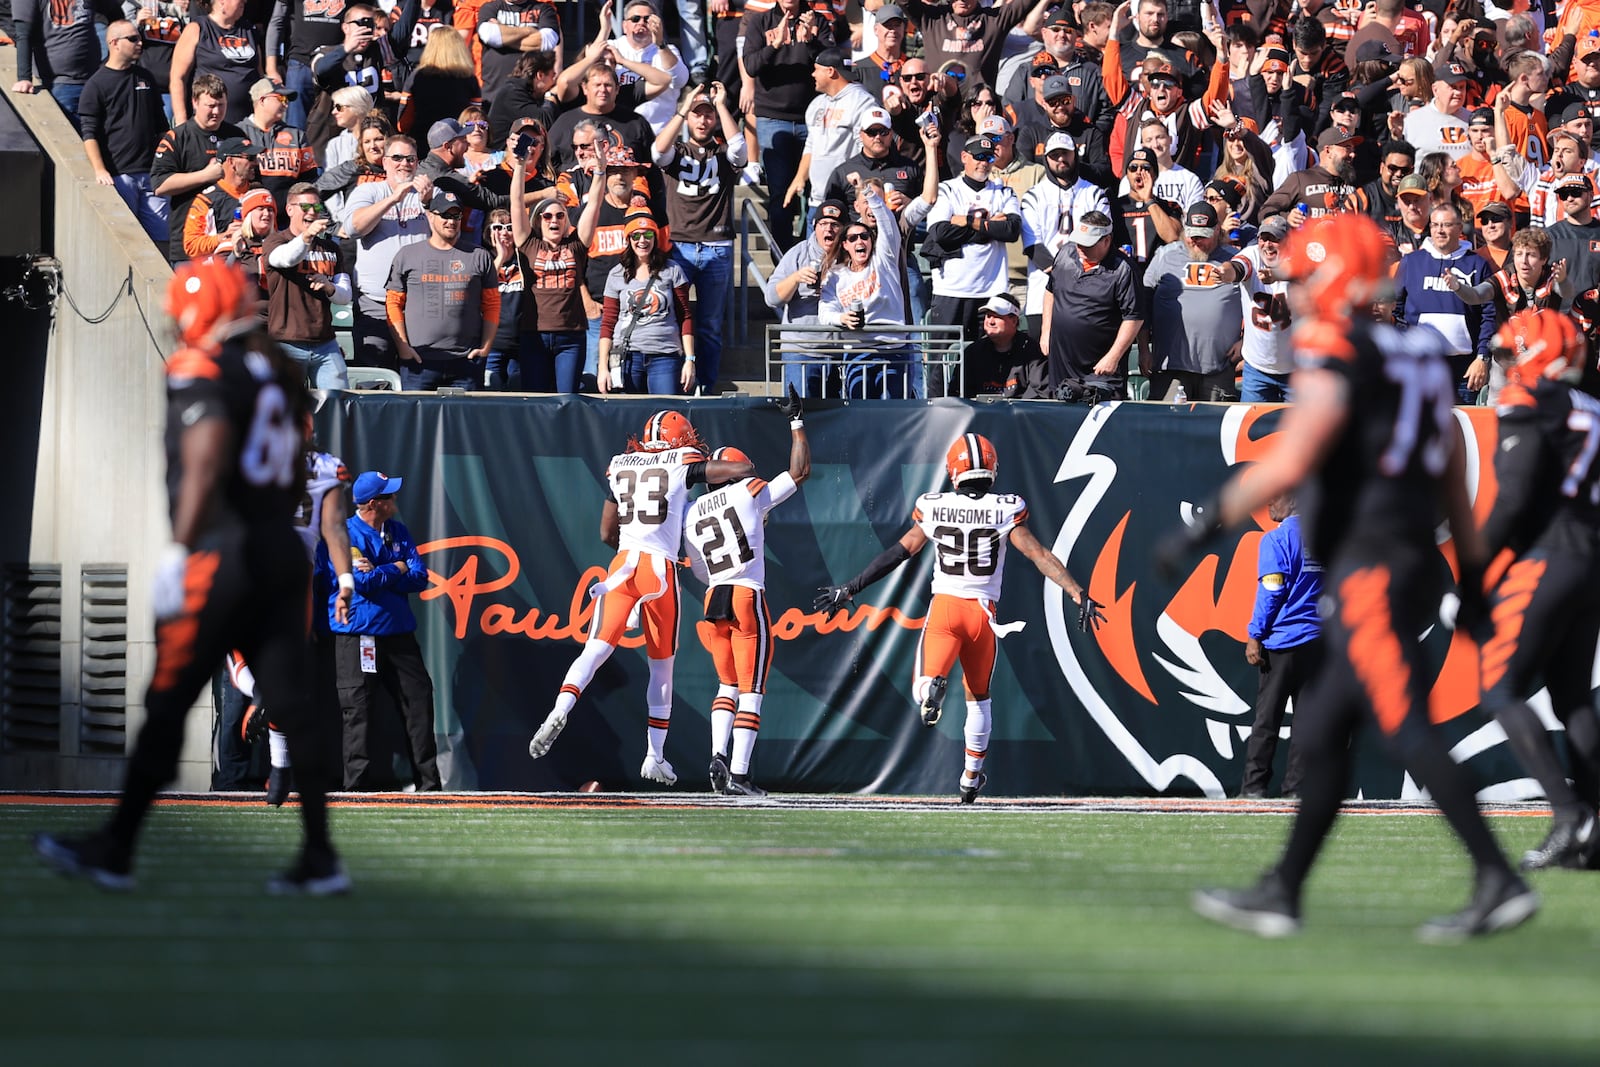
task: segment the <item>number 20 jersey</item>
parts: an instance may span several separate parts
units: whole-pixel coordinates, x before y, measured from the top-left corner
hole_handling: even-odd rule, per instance
[[[758,478],[748,478],[700,496],[690,508],[683,528],[693,573],[708,586],[735,585],[765,590],[764,526],[767,513],[795,493],[797,485],[785,471],[769,483]]]
[[[613,456],[606,473],[611,497],[618,505],[619,551],[643,551],[676,560],[679,556],[684,513],[687,509],[691,465],[704,463],[707,457],[697,448],[681,448],[656,452],[638,451]]]
[[[932,593],[991,602],[997,601],[1001,590],[1006,549],[1011,530],[1027,521],[1027,505],[1021,497],[1008,494],[969,495],[953,492],[925,494],[918,499],[912,518],[933,543],[936,553]]]

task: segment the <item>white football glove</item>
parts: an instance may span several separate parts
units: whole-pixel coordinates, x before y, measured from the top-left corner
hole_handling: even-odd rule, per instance
[[[173,542],[164,548],[158,558],[151,594],[152,605],[157,622],[163,622],[182,614],[185,598],[185,580],[189,550],[184,544]]]

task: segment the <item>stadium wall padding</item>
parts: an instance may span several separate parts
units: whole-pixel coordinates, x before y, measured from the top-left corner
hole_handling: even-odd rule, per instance
[[[1090,408],[1043,402],[942,402],[817,402],[806,413],[814,469],[799,494],[772,512],[767,527],[768,592],[778,639],[753,773],[774,791],[954,793],[962,759],[963,703],[956,680],[937,728],[922,727],[909,691],[919,625],[930,599],[931,549],[862,594],[848,614],[830,619],[810,610],[818,587],[849,578],[908,528],[916,496],[943,486],[945,449],[967,428],[990,436],[1000,454],[999,490],[1025,497],[1032,531],[1105,606],[1106,624],[1092,636],[1075,631],[1073,604],[1015,551],[1008,553],[998,618],[1027,625],[1002,641],[994,675],[988,792],[1019,795],[1231,795],[1238,789],[1257,680],[1242,651],[1254,593],[1257,542],[1269,519],[1230,534],[1175,582],[1161,580],[1149,565],[1155,542],[1218,488],[1231,467],[1261,456],[1283,410],[1274,406],[1113,404]],[[606,463],[664,402],[660,400],[503,396],[456,398],[342,394],[319,414],[322,441],[351,468],[404,476],[399,513],[421,546],[433,582],[415,604],[437,697],[437,728],[447,789],[568,790],[595,779],[609,789],[636,789],[645,747],[645,662],[637,630],[599,672],[549,757],[531,761],[526,743],[549,709],[590,621],[586,592],[613,555],[598,537]],[[1530,795],[1498,732],[1477,713],[1476,648],[1438,625],[1420,635],[1435,671],[1432,711],[1491,799]],[[668,757],[680,774],[679,789],[705,788],[714,671],[695,634],[703,588],[682,568],[683,609]],[[737,444],[768,479],[788,467],[789,427],[770,399],[679,400],[709,445]],[[1481,519],[1493,497],[1493,411],[1459,409]],[[1417,787],[1380,754],[1370,731],[1362,739],[1352,797],[1414,797]],[[1440,590],[1450,581],[1450,545],[1441,541]]]

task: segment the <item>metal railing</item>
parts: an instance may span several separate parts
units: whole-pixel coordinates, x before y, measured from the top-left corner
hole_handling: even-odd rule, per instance
[[[767,383],[769,387],[792,381],[803,396],[853,395],[875,399],[906,399],[965,394],[963,328],[958,325],[904,325],[896,323],[872,323],[863,331],[849,331],[825,325],[772,323],[766,326]]]
[[[739,312],[734,318],[735,323],[734,344],[747,345],[751,341],[749,296],[751,277],[754,274],[756,287],[764,289],[766,278],[755,262],[750,249],[752,223],[764,240],[775,266],[783,254],[777,247],[767,223],[756,211],[756,199],[746,199],[739,202],[739,230],[738,253],[740,262],[738,288]],[[761,300],[765,302],[764,291]]]

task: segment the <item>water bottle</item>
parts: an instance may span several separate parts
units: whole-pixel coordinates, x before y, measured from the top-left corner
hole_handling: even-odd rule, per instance
[[[1237,245],[1241,238],[1243,232],[1238,228],[1229,229],[1228,236],[1229,244]]]
[[[1120,246],[1120,250],[1122,254],[1131,260],[1133,257],[1133,251],[1131,243],[1126,243]]]

